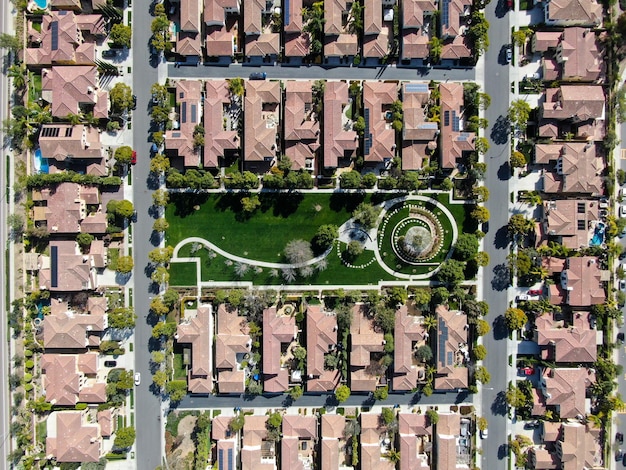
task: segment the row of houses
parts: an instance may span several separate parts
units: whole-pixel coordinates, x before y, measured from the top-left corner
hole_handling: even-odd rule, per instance
[[[206,168],[223,167],[242,151],[244,168],[259,173],[267,172],[282,154],[292,161],[294,170],[310,170],[315,172],[349,166],[356,155],[363,156],[365,165],[374,168],[388,163],[401,153],[403,170],[420,170],[439,147],[442,169],[452,170],[467,153],[474,150],[475,133],[464,131],[465,124],[463,84],[439,83],[441,117],[429,115],[429,108],[436,105],[427,83],[364,81],[362,85],[362,103],[357,103],[348,83],[341,81],[328,81],[323,84],[323,95],[318,98],[314,96],[312,81],[246,81],[242,112],[238,98],[233,97],[225,80],[196,81],[180,80],[175,85],[176,107],[176,128],[165,133],[165,148],[171,158],[181,157],[184,167],[196,167],[201,164]],[[401,99],[403,115],[401,145],[399,150],[390,107]],[[357,107],[362,108],[365,128],[362,139],[353,129]],[[191,143],[197,126],[204,126],[205,142],[202,152]],[[316,100],[323,100],[322,112],[318,116]],[[238,118],[243,111],[243,129],[238,129]]]
[[[248,322],[234,308],[221,304],[214,315],[210,305],[200,305],[197,310],[185,310],[186,317],[178,327],[176,339],[178,344],[189,349],[188,388],[192,394],[240,394],[244,393],[253,368],[259,367],[265,393],[282,393],[297,385],[312,393],[333,392],[341,382],[340,369],[327,366],[327,356],[338,354],[342,346],[338,333],[337,314],[320,306],[307,306],[304,315],[304,322],[299,328],[292,305],[269,307],[263,313],[262,354],[258,365],[254,363]],[[429,333],[418,310],[411,303],[397,309],[394,335],[395,341],[393,369],[389,374],[378,370],[376,366],[383,354],[385,342],[383,333],[375,324],[373,316],[364,304],[358,304],[352,308],[352,324],[350,328],[349,374],[348,382],[352,392],[371,392],[380,386],[389,386],[394,391],[409,392],[425,381],[426,364],[417,359],[415,353],[419,347],[429,344]],[[468,387],[468,368],[469,355],[467,318],[465,314],[439,306],[437,310],[437,370],[434,385],[437,390],[448,390]],[[293,356],[294,349],[305,346],[307,353],[305,370],[300,370]],[[215,336],[210,334],[215,323]]]

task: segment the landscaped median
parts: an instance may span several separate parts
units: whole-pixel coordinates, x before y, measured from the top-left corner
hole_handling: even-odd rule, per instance
[[[466,223],[471,206],[450,203],[448,193],[428,193],[412,196],[402,193],[263,193],[258,194],[260,205],[251,211],[245,211],[241,200],[251,195],[246,193],[195,194],[191,193],[172,194],[171,202],[166,211],[166,217],[170,225],[166,235],[168,245],[176,248],[170,269],[172,286],[198,286],[197,272],[201,283],[220,282],[246,282],[256,285],[363,285],[376,284],[381,281],[426,280],[449,255],[454,242]],[[286,254],[288,243],[298,241],[306,252],[309,242],[315,250],[315,238],[321,226],[335,226],[339,228],[339,239],[328,249],[311,252],[302,264],[292,263]],[[376,219],[370,228],[355,218],[357,209],[374,208]],[[377,205],[384,209],[380,215],[376,211]]]

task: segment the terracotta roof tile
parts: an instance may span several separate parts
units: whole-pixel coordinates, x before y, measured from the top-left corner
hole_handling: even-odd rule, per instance
[[[75,462],[79,463],[92,462],[97,462],[100,457],[101,449],[101,441],[97,424],[85,424],[83,421],[83,413],[79,412],[55,412],[48,419],[49,424],[46,441],[46,455],[55,458],[57,462]]]
[[[442,167],[448,169],[453,169],[456,165],[457,161],[463,156],[464,152],[474,151],[474,144],[475,134],[470,132],[463,132],[463,122],[464,116],[463,112],[464,106],[463,89],[463,85],[459,83],[441,83],[439,86],[440,93],[441,113],[441,128],[440,143],[442,163]]]
[[[212,387],[211,346],[212,339],[209,335],[209,323],[211,320],[211,305],[199,305],[197,311],[196,316],[187,322],[178,325],[177,332],[177,342],[183,344],[191,344],[191,367],[189,370],[189,380],[188,387],[191,393],[212,393]]]
[[[371,140],[371,145],[366,144],[365,155],[365,162],[378,163],[394,157],[395,153],[395,132],[391,126],[391,120],[386,117],[392,103],[398,99],[397,87],[396,83],[366,81],[363,84],[363,99],[364,113],[369,113],[369,129],[365,129],[366,134],[365,138]]]
[[[356,133],[348,123],[344,124],[344,110],[348,106],[349,96],[349,88],[347,83],[343,82],[327,81],[325,86],[324,97],[324,166],[333,168],[338,166],[338,160],[346,155],[351,156],[358,146],[358,138]]]

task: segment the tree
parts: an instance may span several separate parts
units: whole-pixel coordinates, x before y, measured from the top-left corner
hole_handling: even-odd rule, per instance
[[[155,364],[163,364],[165,361],[165,354],[161,351],[152,351],[151,354],[151,361]]]
[[[511,155],[510,160],[510,165],[515,168],[522,168],[522,167],[526,166],[526,158],[523,153],[522,153],[518,151],[514,151]]]
[[[394,331],[395,323],[395,310],[386,306],[382,305],[376,307],[374,316],[374,320],[379,327],[386,333],[390,333]]]
[[[483,12],[479,10],[475,10],[471,15],[471,24],[468,31],[468,35],[474,46],[474,54],[477,58],[484,53],[489,46],[489,38],[488,34],[489,28],[489,22],[487,21]]]
[[[466,261],[474,257],[478,252],[479,245],[477,237],[474,234],[462,233],[458,236],[456,244],[454,246],[454,255],[455,259],[462,261]]]
[[[296,360],[301,361],[305,360],[307,355],[307,352],[305,348],[301,346],[298,346],[294,348],[292,352],[293,356]]]
[[[294,401],[299,399],[303,394],[303,390],[301,386],[300,385],[296,385],[289,390],[289,395]]]
[[[134,265],[132,256],[119,256],[117,263],[116,272],[123,274],[128,274],[132,272]]]
[[[484,360],[486,358],[487,354],[487,350],[484,345],[481,344],[474,346],[473,351],[474,359],[478,361],[480,360]]]
[[[354,221],[362,225],[366,229],[370,229],[374,227],[381,212],[383,208],[367,203],[360,203],[357,207],[352,214]]]
[[[471,211],[470,216],[474,219],[479,223],[483,223],[488,221],[490,217],[490,213],[488,209],[486,207],[482,206],[477,206]]]
[[[133,444],[135,442],[136,434],[134,427],[125,427],[117,430],[115,434],[114,446],[121,449],[130,448]]]
[[[334,240],[339,236],[338,226],[330,224],[326,224],[319,227],[313,240],[313,244],[316,246],[319,251],[323,251],[333,244]]]
[[[93,235],[89,234],[91,233],[82,232],[77,235],[76,240],[76,241],[81,248],[84,249],[90,246],[94,239]]]
[[[128,85],[118,81],[109,93],[109,95],[111,102],[111,108],[112,112],[116,113],[120,113],[125,110],[129,109],[133,105],[132,90]]]
[[[353,130],[361,137],[363,136],[365,129],[365,121],[363,116],[358,116],[356,120],[353,124]]]
[[[449,259],[441,264],[439,271],[435,275],[436,279],[443,283],[449,284],[455,286],[461,283],[465,279],[464,268],[464,264],[457,260]]]
[[[282,424],[283,419],[283,415],[279,412],[274,412],[269,415],[267,422],[268,427],[276,429],[280,428]]]
[[[480,431],[484,431],[485,430],[488,428],[488,423],[487,419],[483,417],[479,417],[476,422],[477,426],[477,427]]]
[[[433,357],[433,353],[431,347],[426,344],[423,345],[418,347],[415,352],[415,357],[420,361],[425,363],[431,361]]]
[[[491,329],[491,328],[488,322],[482,319],[478,319],[476,322],[476,327],[477,335],[479,336],[483,336],[487,334]]]
[[[505,312],[505,322],[507,326],[510,330],[516,330],[521,329],[525,325],[528,320],[526,313],[522,310],[518,308],[508,308]]]
[[[169,224],[165,218],[159,218],[154,221],[153,226],[153,230],[160,233],[164,232],[169,228]]]
[[[525,218],[523,214],[515,214],[510,217],[507,227],[509,234],[514,235],[525,235],[533,229],[535,225],[534,221]]]
[[[12,79],[13,87],[17,90],[23,90],[26,86],[27,81],[28,83],[28,74],[25,63],[21,63],[19,64],[14,64],[10,66],[7,73],[8,77]]]
[[[475,371],[475,379],[479,382],[483,384],[488,384],[490,381],[490,374],[487,369],[483,366],[478,366]]]
[[[0,49],[8,49],[12,51],[12,52],[16,52],[22,48],[22,42],[17,36],[6,33],[0,33]]]
[[[166,384],[168,379],[167,374],[165,371],[161,370],[157,370],[153,375],[152,379],[154,384],[158,387],[163,388]]]
[[[231,419],[228,425],[229,428],[231,432],[236,434],[237,433],[242,430],[245,424],[245,415],[240,413],[239,413]]]
[[[373,398],[378,401],[386,400],[388,397],[388,388],[389,387],[386,386],[382,387],[377,387],[373,394]]]
[[[386,458],[395,465],[396,465],[400,462],[401,458],[400,452],[398,451],[394,448],[389,448],[389,449],[384,455],[385,459]]]
[[[233,96],[237,96],[239,97],[243,96],[245,92],[244,81],[242,78],[233,78],[228,80],[228,87],[229,91]]]
[[[474,259],[477,265],[481,267],[485,267],[488,266],[490,260],[489,256],[487,252],[479,252],[475,255]]]
[[[184,380],[173,380],[166,383],[166,391],[169,395],[171,401],[176,402],[180,401],[186,395],[187,389],[187,382]]]
[[[160,296],[155,296],[151,301],[150,305],[150,309],[154,314],[158,316],[162,316],[166,315],[170,312],[170,308],[165,304]]]
[[[167,338],[171,338],[176,332],[177,327],[176,323],[164,322],[159,322],[155,324],[152,330],[152,338],[159,339],[163,337]]]
[[[431,425],[435,425],[438,423],[439,417],[438,413],[435,409],[429,408],[425,413],[425,414],[429,421]]]
[[[477,202],[486,202],[489,198],[489,191],[487,187],[485,186],[475,185],[472,189],[472,194],[474,198]]]
[[[167,289],[167,290],[163,295],[163,302],[170,310],[174,308],[175,306],[179,301],[179,295],[175,290],[171,289]]]
[[[427,308],[431,301],[432,297],[431,291],[424,288],[420,288],[413,291],[413,300],[418,308]]]
[[[480,155],[484,155],[489,150],[490,146],[489,142],[488,141],[485,137],[477,137],[474,142],[476,153],[477,151]]]
[[[259,196],[255,194],[255,195],[247,197],[243,197],[241,200],[242,209],[245,213],[250,214],[256,211],[257,208],[261,206],[261,203],[259,199]]]
[[[318,55],[322,53],[323,47],[323,31],[325,22],[324,13],[324,6],[323,1],[314,2],[311,7],[304,7],[302,13],[304,25],[303,30],[309,33],[310,37],[310,44],[309,48],[311,55]]]
[[[437,36],[433,36],[428,44],[429,50],[429,56],[432,63],[438,63],[440,60],[443,48],[443,42]]]
[[[127,218],[131,217],[134,213],[134,207],[132,203],[128,200],[110,200],[107,204],[106,208],[107,212],[115,215],[120,217]]]
[[[527,126],[527,122],[529,118],[531,110],[530,105],[525,101],[521,99],[513,101],[510,106],[508,112],[508,116],[511,123],[519,129],[524,130]]]
[[[155,264],[160,264],[164,265],[169,263],[173,254],[174,249],[170,246],[165,246],[167,247],[162,247],[156,248],[152,250],[148,253],[148,257],[151,262]]]
[[[157,207],[164,207],[168,204],[169,200],[169,194],[167,190],[163,189],[158,189],[152,193],[153,205]]]
[[[114,157],[117,163],[122,164],[126,164],[131,163],[133,150],[130,146],[122,146],[115,149]]]
[[[159,106],[165,105],[168,99],[168,91],[166,86],[162,85],[157,82],[152,85],[151,90],[152,104]],[[154,139],[154,134],[153,137]]]
[[[362,180],[361,174],[357,171],[353,170],[351,171],[342,173],[340,177],[340,187],[343,189],[356,189],[360,188]]]
[[[346,247],[345,254],[349,261],[353,261],[365,250],[360,242],[356,240],[350,241]]]
[[[169,272],[166,267],[162,266],[158,266],[152,273],[150,279],[151,277],[152,282],[159,284],[168,284],[170,276]]]
[[[118,23],[113,25],[110,31],[109,38],[112,42],[114,46],[127,48],[131,48],[132,38],[132,28],[121,23]]]
[[[133,328],[135,325],[136,316],[133,311],[132,307],[117,307],[108,313],[108,326],[111,328],[120,329]]]
[[[510,384],[505,395],[505,399],[508,405],[517,408],[522,408],[526,403],[526,397],[523,391],[517,387]]]
[[[300,239],[296,239],[289,242],[285,248],[284,253],[285,257],[290,264],[301,264],[312,259],[313,257],[313,253],[311,248],[310,243]]]
[[[351,393],[350,388],[342,383],[335,391],[335,396],[338,402],[341,403],[345,402],[349,397]]]

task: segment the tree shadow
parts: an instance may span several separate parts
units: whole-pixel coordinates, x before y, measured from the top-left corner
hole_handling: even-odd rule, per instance
[[[334,192],[330,198],[329,206],[332,211],[339,212],[343,210],[351,214],[361,202],[362,203],[365,199],[366,194],[364,192],[350,193],[338,192]]]
[[[458,393],[457,394],[455,398],[455,404],[457,404],[462,403],[466,401],[469,395],[469,391],[467,390],[463,390]]]
[[[499,0],[496,5],[494,13],[497,18],[502,18],[508,13],[509,9],[507,0]]]
[[[499,228],[496,233],[494,240],[494,244],[495,248],[500,249],[505,249],[508,247],[510,239],[509,238],[508,228],[506,225]]]
[[[199,206],[203,204],[207,201],[209,196],[207,194],[195,193],[176,193],[170,195],[170,202],[174,204],[175,208],[174,214],[178,217],[184,218],[196,212],[195,206]]]
[[[508,339],[508,328],[506,325],[505,319],[503,315],[498,315],[492,323],[492,332],[494,340],[504,340]]]
[[[497,458],[500,460],[507,458],[508,454],[508,445],[506,444],[502,444],[498,447]]]
[[[153,246],[158,247],[163,237],[163,233],[153,230],[151,233],[150,238],[150,242]]]
[[[159,175],[152,172],[150,172],[146,180],[147,188],[151,190],[155,190],[159,189],[160,185],[160,179]]]
[[[496,415],[505,416],[508,410],[508,406],[506,400],[506,396],[504,391],[500,391],[496,396],[493,401],[491,405],[491,410],[492,414]]]
[[[510,269],[506,264],[502,263],[494,266],[493,271],[494,276],[491,282],[493,290],[500,291],[506,290],[510,284]]]
[[[304,197],[302,193],[293,191],[295,192],[283,193],[272,192],[270,193],[262,192],[259,197],[261,204],[261,210],[265,212],[271,209],[274,216],[279,217],[286,218],[296,212]]]
[[[512,178],[511,177],[511,168],[510,163],[507,161],[501,165],[498,169],[497,175],[499,180],[503,181],[507,181]]]
[[[500,115],[497,119],[495,123],[493,124],[490,136],[493,142],[498,145],[505,145],[508,141],[510,130],[510,122],[508,118],[504,116]]]

